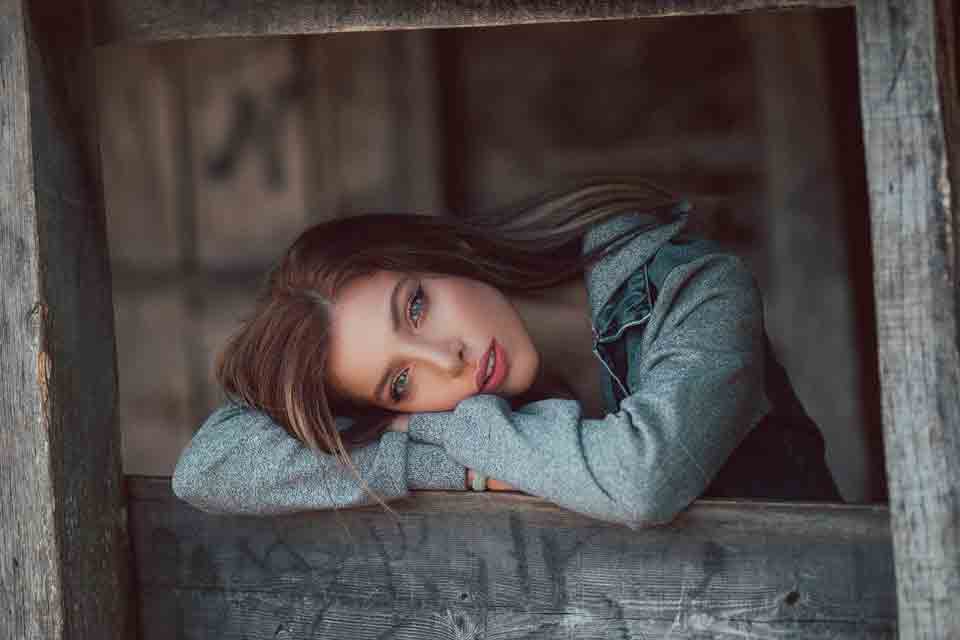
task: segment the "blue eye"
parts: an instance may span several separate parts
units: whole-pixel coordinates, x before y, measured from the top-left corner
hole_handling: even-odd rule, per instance
[[[425,301],[424,293],[421,284],[418,284],[417,288],[411,297],[408,306],[408,316],[415,327],[419,327],[420,317]]]
[[[409,370],[407,369],[402,372],[396,377],[391,385],[391,397],[394,402],[398,402],[403,399],[405,394],[409,376]],[[402,390],[398,392],[397,389],[397,385],[402,382]]]
[[[425,295],[421,285],[419,282],[413,294],[409,299],[407,315],[414,327],[418,327],[422,319],[423,309],[425,305]],[[391,385],[391,397],[394,402],[399,402],[406,396],[406,388],[409,382],[409,369],[406,369],[397,376]]]

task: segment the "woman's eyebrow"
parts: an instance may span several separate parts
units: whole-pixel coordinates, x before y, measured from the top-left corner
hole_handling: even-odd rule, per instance
[[[389,306],[393,334],[398,331],[400,324],[400,318],[398,310],[398,296],[409,277],[403,277],[398,280],[391,292]],[[377,384],[373,396],[375,400],[383,402],[382,394],[390,376],[389,366]]]

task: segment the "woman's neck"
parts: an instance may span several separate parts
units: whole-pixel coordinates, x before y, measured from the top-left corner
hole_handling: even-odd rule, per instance
[[[587,290],[583,277],[576,277],[560,285],[546,289],[511,296],[511,300],[523,320],[540,357],[540,367],[537,379],[529,392],[535,395],[545,397],[571,396],[592,407],[596,405],[597,365],[592,350],[592,328]]]

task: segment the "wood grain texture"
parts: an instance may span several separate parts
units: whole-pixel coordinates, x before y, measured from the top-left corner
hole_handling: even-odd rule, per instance
[[[538,498],[516,493],[417,492],[413,499],[391,502],[401,518],[396,521],[376,506],[269,518],[216,516],[200,512],[172,496],[168,478],[128,477],[132,540],[138,573],[143,638],[363,638],[524,638],[767,637],[893,637],[895,630],[895,588],[887,509],[878,506],[700,501],[669,526],[635,531],[563,510]]]
[[[868,0],[857,6],[862,106],[871,213],[884,434],[898,585],[899,630],[902,638],[960,638],[960,392],[958,246],[956,141],[956,16],[951,2],[932,0]]]
[[[0,3],[0,282],[3,289],[0,307],[0,507],[0,630],[6,638],[82,639],[123,638],[132,630],[126,608],[128,545],[119,461],[119,440],[112,421],[116,384],[112,305],[96,140],[90,15],[84,1],[32,3],[6,0]]]
[[[311,0],[236,0],[226,5],[180,0],[159,3],[152,0],[98,0],[96,38],[98,44],[206,37],[284,35],[353,31],[494,26],[552,22],[622,19],[650,16],[724,14],[802,8],[834,8],[854,5],[854,0],[579,0],[571,2],[557,2],[553,0],[525,0],[521,2],[506,0],[329,0],[322,2]]]
[[[7,1],[0,7],[0,104],[0,279],[3,289],[0,306],[0,354],[5,365],[0,369],[0,448],[0,486],[4,487],[0,499],[0,585],[0,629],[9,630],[10,637],[42,637],[58,639],[64,637],[64,599],[61,571],[61,544],[54,507],[54,481],[49,466],[47,354],[42,342],[43,306],[36,306],[40,286],[29,118],[29,80],[27,69],[26,15],[22,2]]]

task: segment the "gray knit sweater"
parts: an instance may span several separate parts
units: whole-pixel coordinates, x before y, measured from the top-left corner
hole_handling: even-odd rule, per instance
[[[465,468],[472,468],[567,509],[634,528],[669,521],[702,493],[739,443],[772,407],[764,391],[763,306],[755,280],[738,256],[714,252],[675,267],[666,275],[637,351],[630,354],[629,383],[631,394],[602,419],[583,419],[578,401],[567,399],[540,400],[513,410],[505,399],[487,393],[466,398],[453,411],[412,414],[407,433],[385,432],[377,442],[349,451],[367,485],[387,500],[406,497],[415,489],[465,490]],[[206,512],[265,515],[375,504],[348,468],[340,467],[333,456],[313,453],[263,413],[227,399],[204,422],[179,459],[172,481],[175,495]],[[585,274],[593,320],[622,283],[686,225],[685,213],[679,220],[642,233],[594,263]],[[583,239],[584,253],[628,227],[648,221],[645,215],[622,215],[594,227]],[[340,430],[351,424],[347,418],[337,418]]]

